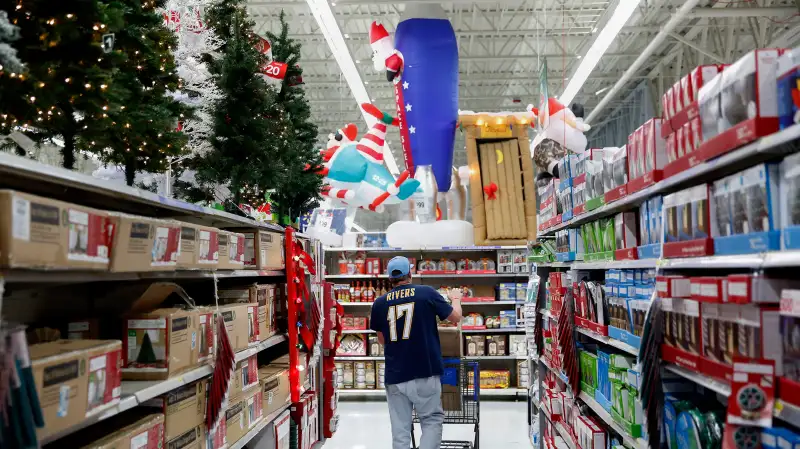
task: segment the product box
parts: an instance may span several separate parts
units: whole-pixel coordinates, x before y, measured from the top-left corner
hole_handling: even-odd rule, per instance
[[[666,219],[666,242],[664,246],[664,257],[685,257],[711,255],[714,251],[713,241],[710,239],[712,226],[709,211],[712,197],[709,185],[703,184],[668,195],[664,197],[664,212]]]
[[[259,340],[258,331],[258,307],[257,303],[249,303],[245,304],[235,304],[221,305],[218,309],[224,320],[230,341],[234,351],[241,351],[253,345],[257,344]]]
[[[219,259],[219,230],[215,228],[185,223],[181,223],[181,230],[180,249],[178,257],[178,268],[183,269],[213,269],[217,267]]]
[[[800,93],[797,82],[798,76],[798,69],[800,69],[800,49],[787,50],[778,60],[777,77],[777,94],[779,123],[780,129],[784,129],[797,123],[800,123]]]
[[[120,363],[121,359],[121,343],[117,340],[57,340],[52,342],[30,345],[29,352],[34,382],[46,427],[37,430],[37,436],[40,440],[80,423],[87,417],[101,412],[119,401],[121,393]]]
[[[639,217],[638,221],[639,225],[639,229],[640,245],[648,245],[655,242],[651,242],[650,231],[649,226],[648,205],[649,201],[645,201],[640,205],[638,213]]]
[[[86,320],[74,321],[67,323],[67,326],[65,334],[67,339],[75,340],[90,339],[100,339],[100,323],[98,319],[88,319]]]
[[[517,372],[517,388],[528,388],[530,385],[530,375],[528,361],[526,360],[519,360],[516,362]]]
[[[779,216],[782,230],[782,249],[796,249],[800,248],[800,154],[793,154],[786,157],[780,164],[780,201],[779,203],[781,208]]]
[[[614,223],[615,229],[614,233],[616,240],[616,250],[631,248],[638,246],[636,234],[636,212],[622,212],[614,216]]]
[[[663,232],[662,223],[663,219],[662,215],[663,201],[663,197],[659,196],[655,196],[647,201],[648,205],[648,209],[650,241],[651,244],[661,243],[663,239],[662,230]]]
[[[227,445],[230,446],[240,440],[249,430],[247,422],[247,397],[229,398],[228,407],[225,411],[224,419],[225,419]]]
[[[667,162],[666,145],[666,141],[661,135],[660,131],[662,124],[662,120],[658,118],[654,118],[647,121],[642,127],[643,149],[643,172],[639,173],[639,177],[656,170],[662,170]]]
[[[117,213],[109,213],[109,225],[108,232],[112,236],[110,272],[172,271],[176,269],[179,252],[181,226],[180,222],[154,219]]]
[[[222,269],[244,269],[245,243],[245,238],[244,234],[221,230],[218,235],[219,251],[219,259],[217,268]]]
[[[491,356],[503,356],[507,355],[507,346],[506,335],[489,335],[485,337],[486,339],[486,355]]]
[[[271,284],[254,284],[245,288],[227,289],[219,290],[218,294],[221,302],[226,304],[235,303],[258,303],[258,340],[263,341],[274,335],[277,331],[275,328],[275,319],[274,306],[276,290],[276,286]]]
[[[702,127],[703,142],[708,141],[720,134],[720,123],[722,119],[722,115],[720,107],[720,102],[722,91],[722,86],[723,72],[719,72],[717,75],[705,81],[704,85],[697,91],[697,96],[699,116]]]
[[[148,449],[161,449],[163,445],[165,428],[163,415],[155,413],[135,413],[114,416],[110,421],[104,421],[104,425],[94,427],[80,433],[69,436],[63,440],[59,440],[59,447],[79,447],[83,449],[110,449],[125,448]]]
[[[175,447],[191,449],[205,449],[205,442],[206,430],[205,426],[206,396],[209,381],[204,379],[177,388],[160,397],[145,402],[143,406],[157,408],[164,415],[164,437],[167,447]]]
[[[247,395],[245,402],[248,431],[252,430],[256,425],[260,423],[265,416],[263,406],[263,392],[259,389],[257,389]]]
[[[259,369],[256,354],[235,363],[234,370],[229,389],[229,398],[237,398],[248,392],[259,385]]]
[[[106,230],[111,219],[106,212],[10,190],[0,190],[0,266],[11,268],[30,268],[104,270],[108,269],[112,241]]]
[[[746,54],[723,71],[720,86],[720,114],[718,124],[718,136],[711,138],[706,137],[704,132],[705,140],[701,148],[703,160],[718,156],[758,138],[775,132],[779,129],[777,91],[777,77],[778,57],[783,53],[784,49],[756,49]]]
[[[486,339],[484,335],[466,335],[465,338],[465,347],[467,356],[482,356],[486,355],[485,345]]]
[[[148,288],[131,306],[131,310],[125,319],[125,333],[126,337],[123,341],[123,362],[122,375],[125,380],[156,380],[165,379],[179,372],[198,365],[200,358],[197,343],[200,329],[199,322],[199,311],[179,308],[156,308],[172,294],[188,297],[181,287],[173,283],[162,282],[151,284]]]
[[[275,432],[275,449],[291,449],[290,441],[291,419],[291,414],[289,410],[287,410],[274,420]]]
[[[712,185],[712,195],[714,199],[715,209],[715,220],[713,221],[712,234],[713,238],[722,237],[727,237],[733,235],[731,203],[730,199],[731,193],[730,186],[731,180],[729,176],[716,181]]]
[[[285,265],[284,236],[279,233],[261,230],[244,232],[245,238],[245,267],[259,269],[259,270],[284,269]]]
[[[677,146],[676,133],[673,132],[665,138],[666,142],[666,149],[667,153],[668,163],[670,163],[674,161],[678,158],[677,153]]]
[[[673,85],[672,90],[673,92],[674,112],[673,116],[676,116],[682,112],[684,106],[682,89],[681,88],[681,84],[680,80]]]

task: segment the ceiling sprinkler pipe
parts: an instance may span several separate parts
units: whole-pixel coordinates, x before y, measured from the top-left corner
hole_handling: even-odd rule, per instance
[[[650,42],[629,68],[623,74],[613,87],[587,117],[586,122],[590,124],[599,117],[600,112],[605,108],[622,89],[625,85],[636,73],[646,61],[667,38],[680,21],[685,19],[686,17],[699,2],[699,0],[687,0],[661,28],[659,32]]]

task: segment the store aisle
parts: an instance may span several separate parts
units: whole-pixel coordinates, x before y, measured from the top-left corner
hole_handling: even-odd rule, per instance
[[[340,426],[334,437],[325,443],[325,449],[391,449],[391,436],[387,405],[382,401],[340,401],[338,407],[340,418]],[[481,403],[481,449],[530,449],[527,435],[526,402],[514,402],[486,401]],[[472,440],[473,436],[472,426],[444,425],[444,439]],[[415,431],[419,439],[419,426]]]

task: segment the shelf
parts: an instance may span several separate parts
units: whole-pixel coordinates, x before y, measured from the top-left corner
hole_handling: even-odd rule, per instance
[[[638,206],[647,199],[657,194],[663,194],[672,192],[687,186],[694,185],[730,174],[743,168],[748,162],[752,163],[777,157],[787,153],[783,145],[790,145],[795,140],[800,138],[800,125],[794,125],[776,133],[764,137],[752,143],[739,148],[714,159],[701,163],[696,166],[665,179],[651,186],[584,214],[579,215],[571,220],[540,232],[540,236],[552,235],[558,230],[583,224],[619,212],[631,209]]]
[[[510,273],[506,274],[502,273],[491,273],[489,274],[412,274],[412,279],[424,279],[447,278],[463,279],[484,278],[494,278],[529,277],[529,273]],[[388,275],[382,274],[357,274],[353,275],[326,275],[324,276],[326,280],[346,279],[388,279]]]
[[[386,394],[384,389],[338,389],[339,396],[342,397],[354,396],[361,397],[385,397]]]
[[[640,351],[634,347],[615,339],[601,335],[584,328],[576,327],[576,330],[580,333],[589,337],[599,342],[603,343],[621,350],[637,357]]]
[[[508,250],[521,249],[527,249],[526,245],[517,245],[513,246],[467,246],[445,247],[432,247],[410,248],[376,247],[324,247],[325,252],[352,252],[356,251],[373,252],[449,252],[484,251]]]
[[[501,301],[479,302],[470,302],[462,300],[461,304],[463,309],[464,306],[481,306],[504,305],[522,305],[526,302],[510,301]]]
[[[779,419],[796,427],[800,426],[800,407],[786,402],[776,398],[774,408],[774,416]]]
[[[242,449],[254,438],[284,412],[290,408],[290,404],[287,404],[271,414],[264,417],[246,434],[240,439],[231,445],[228,445],[229,449]]]
[[[217,279],[259,277],[281,277],[285,276],[284,270],[221,270],[217,271],[205,270],[187,270],[156,272],[115,273],[100,271],[56,270],[31,270],[13,269],[0,272],[0,276],[7,282],[24,283],[77,283],[107,281],[168,280],[203,279],[213,279],[216,275]]]
[[[462,333],[520,333],[524,333],[526,329],[522,328],[504,328],[486,329],[482,329],[468,330],[462,328]]]
[[[101,421],[133,408],[149,400],[153,399],[178,388],[209,376],[213,373],[213,368],[207,364],[180,374],[165,380],[145,381],[121,381],[121,397],[118,403],[98,409],[89,417],[74,426],[52,435],[41,441],[41,446],[54,441]],[[276,335],[251,348],[236,353],[236,360],[239,361],[268,348],[276,345],[286,340],[285,335]]]
[[[375,334],[376,332],[372,330],[342,330],[342,334]]]
[[[480,389],[480,396],[493,397],[507,397],[521,395],[527,395],[527,388],[509,388],[505,389]]]
[[[634,269],[655,268],[657,263],[658,259],[641,259],[637,260],[604,261],[588,262],[576,261],[572,263],[572,270],[591,270],[596,269],[600,270],[613,269]]]
[[[252,219],[158,195],[147,191],[97,178],[71,170],[49,165],[0,151],[0,176],[3,188],[10,188],[46,197],[70,201],[78,199],[80,204],[101,209],[155,217],[170,217],[193,223],[222,228],[260,228],[279,232],[283,232],[283,227],[269,223],[258,223]]]
[[[371,307],[373,304],[373,302],[340,302],[340,304],[344,306],[363,307]]]
[[[623,441],[627,447],[631,447],[635,449],[648,449],[648,442],[641,438],[635,438],[628,434],[620,425],[615,422],[609,412],[604,409],[595,399],[584,392],[581,392],[578,397],[592,409],[597,416],[622,437]]]
[[[539,358],[539,361],[559,378],[559,380],[568,385],[569,385],[568,379],[566,375],[562,372],[551,367],[544,358]]]
[[[536,265],[537,267],[541,267],[562,268],[570,268],[572,263],[570,262],[533,262],[529,261],[529,263],[537,264]]]
[[[666,370],[692,381],[695,383],[725,396],[729,396],[731,392],[731,386],[727,383],[693,371],[671,364],[666,364],[665,367]]]
[[[335,356],[334,359],[336,361],[383,361],[385,356]]]
[[[484,360],[527,360],[528,356],[505,355],[503,356],[464,356],[464,359],[469,360],[479,360],[477,361]]]
[[[484,389],[480,390],[480,397],[510,397],[520,395],[527,395],[527,389],[523,388],[510,388],[506,389]],[[354,396],[355,397],[385,397],[385,389],[340,389],[338,390],[340,397]]]

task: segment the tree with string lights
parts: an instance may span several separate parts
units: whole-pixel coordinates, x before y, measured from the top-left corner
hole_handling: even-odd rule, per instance
[[[104,163],[118,165],[124,168],[126,183],[132,186],[137,172],[161,173],[167,170],[170,159],[184,154],[188,136],[177,130],[179,120],[192,113],[192,108],[178,101],[168,94],[178,88],[179,80],[172,52],[177,43],[176,35],[165,26],[163,17],[159,10],[163,6],[164,1],[119,0],[124,6],[124,16],[125,26],[115,34],[115,45],[126,57],[112,78],[118,96],[99,117],[97,121],[90,122],[80,136],[80,146],[99,155]],[[111,120],[99,120],[106,117]]]
[[[114,46],[114,38],[124,25],[123,14],[124,5],[116,1],[101,2],[96,0],[48,1],[43,0],[0,0],[0,10],[7,11],[9,22],[19,28],[19,39],[11,42],[18,58],[27,65],[17,72],[10,67],[0,68],[0,133],[6,134],[19,130],[38,143],[60,139],[64,167],[73,168],[76,158],[78,136],[91,120],[110,124],[111,119],[102,115],[120,92],[111,82],[119,64],[126,56]]]
[[[316,147],[316,142],[318,130],[316,124],[312,121],[310,107],[302,87],[302,70],[299,65],[301,46],[299,42],[289,37],[289,29],[284,12],[281,10],[280,19],[281,30],[278,34],[268,32],[267,37],[271,44],[274,61],[287,63],[287,70],[276,99],[281,109],[278,120],[286,139],[286,150],[283,154],[285,173],[280,178],[275,192],[271,197],[278,216],[288,218],[290,222],[294,222],[301,215],[319,205],[322,177],[317,171],[322,163],[320,151]]]
[[[253,32],[253,23],[246,13],[246,0],[221,0],[206,10],[206,22],[222,41],[221,57],[211,62],[211,71],[222,94],[214,109],[214,130],[212,138],[212,149],[205,154],[193,158],[184,165],[196,172],[197,186],[176,185],[176,189],[186,199],[192,201],[223,202],[227,210],[235,210],[241,204],[249,204],[258,207],[264,202],[266,192],[277,185],[279,176],[284,172],[281,154],[286,151],[286,134],[276,120],[280,112],[276,99],[277,92],[266,84],[259,72],[268,60],[256,49],[259,39]],[[226,185],[230,193],[229,198],[217,198],[214,191],[207,186]]]

